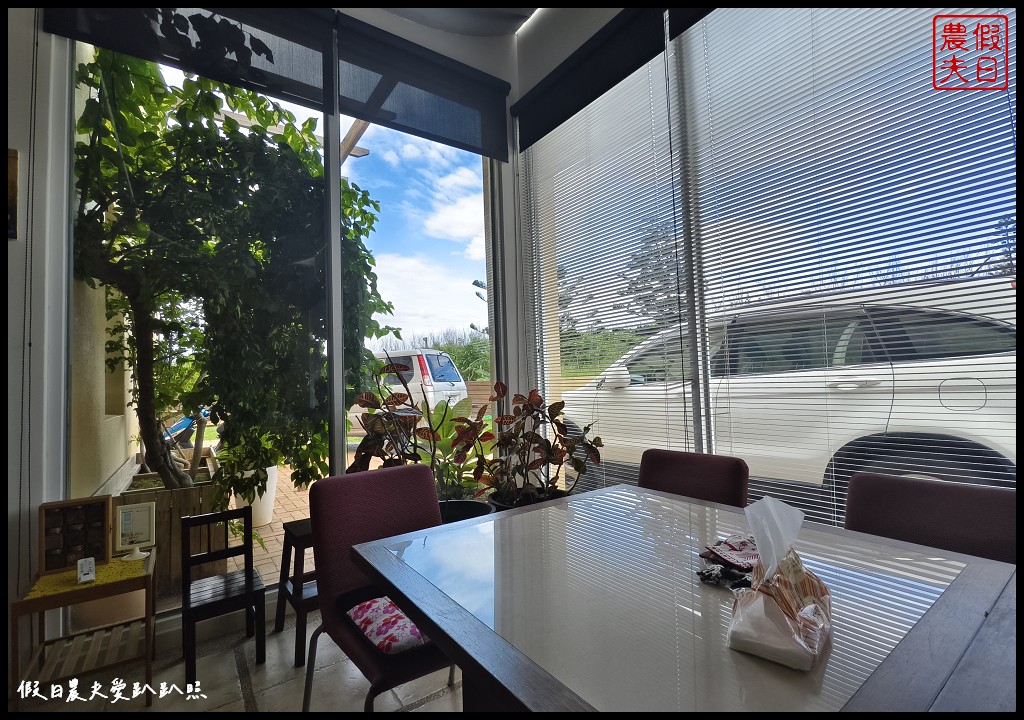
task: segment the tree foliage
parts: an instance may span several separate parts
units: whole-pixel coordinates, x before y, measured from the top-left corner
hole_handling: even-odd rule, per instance
[[[149,468],[159,473],[168,488],[191,483],[171,461],[158,424],[160,413],[179,404],[188,411],[209,405],[213,421],[225,420],[225,449],[220,482],[250,499],[266,485],[265,467],[284,460],[293,466],[296,485],[327,474],[326,249],[324,243],[324,172],[313,119],[298,125],[293,115],[265,97],[208,79],[187,77],[180,88],[167,85],[155,64],[99,49],[92,60],[79,66],[77,81],[90,91],[79,120],[75,164],[79,195],[75,217],[74,270],[79,279],[111,288],[109,314],[115,321],[112,342],[132,371],[135,405]],[[356,186],[342,182],[342,246],[347,404],[366,384],[364,338],[385,334],[372,315],[392,311],[377,291],[372,258],[363,241],[372,231],[380,206]],[[243,127],[223,110],[246,116],[251,126]],[[159,377],[187,377],[180,387]],[[255,480],[243,479],[243,471],[256,469]]]
[[[1001,218],[997,224],[997,236],[994,242],[993,251],[987,259],[987,274],[1000,275],[1016,275],[1016,215],[1008,215]]]
[[[682,257],[671,225],[667,223],[658,223],[648,226],[644,231],[638,248],[628,259],[626,267],[618,276],[626,282],[622,294],[624,301],[615,305],[615,309],[625,311],[639,320],[642,325],[667,325],[680,320],[687,306],[686,290],[679,285]]]

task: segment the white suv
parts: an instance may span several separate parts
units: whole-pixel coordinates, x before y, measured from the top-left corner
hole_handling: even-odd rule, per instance
[[[376,352],[375,356],[384,363],[388,363],[388,355],[393,364],[409,367],[402,375],[411,392],[411,400],[418,406],[426,399],[431,409],[443,401],[452,406],[469,395],[465,381],[450,356],[446,353],[431,349],[414,349]],[[402,384],[396,374],[389,374],[382,379],[386,385],[396,392],[404,391]]]
[[[707,397],[715,452],[744,458],[753,479],[843,488],[851,473],[861,470],[1016,486],[1016,382],[1015,279],[1001,278],[943,284],[930,290],[886,288],[874,294],[743,309],[709,318]],[[647,447],[692,450],[691,356],[687,336],[676,326],[641,343],[587,385],[564,393],[567,420],[578,426],[594,423],[594,433],[603,439],[602,460],[635,464]],[[981,307],[997,308],[1003,319],[978,314]]]

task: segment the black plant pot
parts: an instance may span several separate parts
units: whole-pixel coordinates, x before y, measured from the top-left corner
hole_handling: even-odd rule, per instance
[[[482,516],[492,513],[494,509],[488,502],[474,499],[464,499],[460,500],[439,500],[442,523],[449,523]]]
[[[515,506],[500,501],[493,498],[488,498],[487,502],[491,505],[494,511],[501,511],[511,509]]]
[[[487,502],[493,506],[495,511],[499,512],[505,510],[512,509],[516,507],[523,507],[534,503],[523,503],[521,498],[519,505],[508,504],[496,499],[492,496],[489,496]],[[535,496],[534,502],[542,502],[562,497],[569,494],[559,490],[553,492],[547,497],[539,497]]]

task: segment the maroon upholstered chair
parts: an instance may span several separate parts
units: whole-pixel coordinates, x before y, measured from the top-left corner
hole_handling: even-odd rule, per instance
[[[663,491],[732,506],[745,507],[747,503],[749,468],[742,459],[730,456],[655,449],[648,449],[642,454],[638,482],[639,487]]]
[[[865,472],[853,474],[848,487],[845,524],[847,529],[1015,564],[1016,510],[1016,489]]]
[[[439,525],[441,521],[434,479],[429,466],[416,464],[371,470],[324,478],[313,483],[309,492],[309,504],[321,623],[312,635],[307,659],[303,711],[309,711],[317,645],[320,634],[326,633],[354,663],[371,684],[363,706],[365,711],[372,712],[374,698],[381,693],[450,665],[449,686],[454,681],[454,664],[431,642],[391,655],[380,650],[346,614],[359,603],[384,595],[350,559],[352,545]]]

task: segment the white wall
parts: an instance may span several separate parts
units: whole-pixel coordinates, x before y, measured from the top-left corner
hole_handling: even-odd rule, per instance
[[[388,12],[380,8],[335,8],[341,12],[362,21],[506,81],[512,84],[515,93],[516,75],[515,42],[513,37],[477,37],[460,35],[426,27]]]
[[[25,592],[38,559],[36,525],[39,503],[64,498],[65,450],[67,263],[68,152],[69,42],[39,32],[34,8],[8,8],[8,147],[19,151],[18,239],[8,241],[8,601]]]

